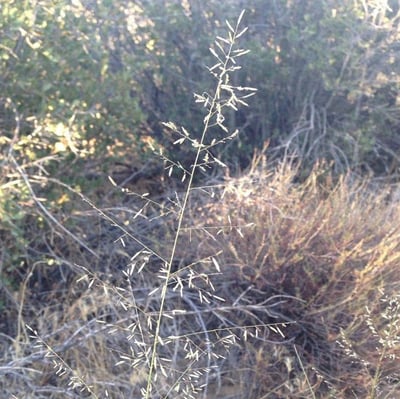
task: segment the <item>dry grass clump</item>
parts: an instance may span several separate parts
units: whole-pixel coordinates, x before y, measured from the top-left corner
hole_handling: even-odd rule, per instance
[[[343,176],[335,185],[326,177],[324,168],[317,166],[306,182],[294,184],[295,170],[284,164],[274,172],[265,168],[254,168],[241,178],[230,178],[222,187],[214,191],[214,200],[209,197],[192,208],[187,246],[197,259],[212,256],[222,272],[212,280],[220,297],[225,298],[224,310],[214,310],[219,318],[213,328],[229,328],[240,327],[248,339],[241,341],[241,349],[223,368],[223,374],[238,385],[245,387],[246,397],[256,398],[307,397],[349,397],[366,398],[385,397],[379,393],[394,390],[399,386],[399,350],[400,230],[398,224],[400,209],[398,203],[387,203],[387,192],[372,191],[365,182],[351,181],[351,176]]]
[[[323,168],[317,167],[304,183],[295,183],[296,170],[285,164],[274,170],[256,163],[251,170],[240,178],[230,178],[194,189],[182,227],[181,244],[178,248],[167,286],[157,353],[152,397],[157,398],[330,398],[393,398],[399,387],[399,271],[400,243],[397,222],[400,211],[398,203],[387,201],[387,193],[374,191],[367,184],[354,181],[348,176],[329,184]],[[26,283],[23,305],[18,316],[18,334],[2,352],[0,387],[3,397],[67,398],[134,398],[142,396],[147,377],[155,326],[161,301],[161,290],[166,273],[165,266],[154,253],[137,249],[137,243],[128,237],[138,230],[163,257],[174,236],[175,212],[166,212],[164,216],[149,222],[153,229],[144,231],[142,219],[130,218],[130,225],[120,223],[125,232],[115,233],[117,241],[107,246],[112,229],[103,225],[107,232],[99,241],[102,262],[91,265],[70,264],[64,281],[61,277],[57,290],[42,290],[37,276],[34,284]],[[149,207],[140,212],[145,218],[154,213],[154,209]],[[119,215],[104,213],[109,223]],[[166,198],[164,210],[174,206]],[[163,233],[164,240],[155,245]],[[33,298],[40,294],[40,301]]]

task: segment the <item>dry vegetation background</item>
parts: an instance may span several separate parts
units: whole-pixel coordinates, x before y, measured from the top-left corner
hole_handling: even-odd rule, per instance
[[[19,0],[0,2],[0,396],[6,398],[201,398],[205,399],[318,398],[398,398],[400,394],[400,339],[399,117],[399,3],[394,1],[345,1],[233,0],[228,6],[221,1]],[[236,32],[235,19],[242,17],[241,28]],[[226,56],[230,43],[234,45],[230,58]]]

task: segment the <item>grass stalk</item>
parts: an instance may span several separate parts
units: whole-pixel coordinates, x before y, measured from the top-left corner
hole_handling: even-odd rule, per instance
[[[204,119],[204,124],[199,144],[197,145],[194,162],[193,162],[179,215],[177,228],[172,247],[171,254],[166,266],[166,275],[161,292],[160,306],[156,325],[154,338],[151,357],[148,374],[145,399],[150,399],[151,387],[156,361],[157,351],[159,343],[161,325],[166,298],[168,284],[171,276],[172,265],[175,258],[176,252],[179,242],[182,225],[190,194],[192,190],[194,179],[201,155],[204,150],[206,137],[209,130],[213,115],[217,112],[219,107],[221,107],[221,91],[225,81],[225,78],[230,71],[229,64],[233,59],[232,54],[236,40],[244,31],[239,32],[239,27],[245,11],[242,11],[237,21],[234,30],[228,22],[230,30],[228,51],[226,52],[224,61],[221,65],[217,83],[216,89],[214,94],[206,116]]]

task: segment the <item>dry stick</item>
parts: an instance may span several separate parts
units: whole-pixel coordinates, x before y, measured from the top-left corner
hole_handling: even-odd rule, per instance
[[[71,237],[83,247],[87,250],[98,259],[100,257],[82,241],[60,223],[44,206],[38,199],[29,181],[28,177],[16,160],[10,152],[9,156],[16,169],[22,178],[33,200],[43,214],[46,219],[51,221],[56,225],[64,232]],[[18,319],[18,329],[17,336],[20,337],[22,327],[23,323],[22,318],[22,310],[25,293],[26,284],[33,272],[32,268],[24,283],[21,295],[21,303],[19,304]],[[16,339],[16,346],[17,352],[19,349],[19,343]]]
[[[95,319],[93,322],[89,322],[75,331],[66,341],[59,345],[52,347],[52,352],[59,354],[64,352],[73,347],[81,345],[89,338],[101,332],[105,331],[110,328],[107,325],[93,331],[90,331],[83,336],[79,337],[78,335],[87,327],[97,321]],[[30,370],[26,366],[35,362],[42,360],[47,357],[46,355],[47,351],[40,350],[24,357],[13,360],[7,364],[0,367],[0,376],[5,373],[9,370],[14,370],[18,369],[25,370]],[[37,336],[37,332],[33,330],[30,326],[26,325],[26,328],[35,333],[34,338],[40,338],[41,342],[45,342],[48,337],[55,334],[50,334],[43,338]],[[57,333],[63,329],[59,329],[54,333]],[[37,373],[41,372],[36,370]]]
[[[309,380],[306,372],[304,368],[303,363],[296,347],[296,345],[293,345],[295,352],[300,364],[300,366],[305,377],[306,381],[311,393],[313,399],[316,399],[316,397],[313,390]]]
[[[21,331],[23,330],[25,336],[25,340],[28,341],[28,335],[26,331],[22,313],[23,311],[26,293],[28,283],[33,274],[36,267],[37,263],[35,263],[24,280],[20,289],[20,295],[18,307],[17,331],[17,335],[15,339],[15,348],[16,356],[19,357],[20,347]]]
[[[91,249],[82,241],[70,231],[61,224],[46,208],[38,199],[31,185],[28,177],[16,160],[13,155],[10,154],[9,156],[19,174],[20,174],[24,182],[28,189],[31,196],[35,203],[44,215],[44,217],[54,223],[58,228],[71,237],[94,256],[99,259],[99,255]]]
[[[209,111],[204,121],[204,126],[199,144],[197,148],[195,159],[191,170],[188,185],[184,197],[178,221],[177,232],[175,236],[170,258],[166,266],[166,272],[165,281],[162,287],[160,305],[153,345],[145,395],[145,399],[149,399],[150,397],[151,387],[153,374],[156,362],[156,356],[160,334],[161,323],[169,279],[170,279],[172,266],[180,236],[184,215],[193,183],[195,172],[199,163],[200,155],[204,148],[205,137],[210,125],[210,121],[213,114],[218,111],[218,104],[223,83],[223,78],[228,70],[228,65],[233,50],[234,40],[232,40],[229,45],[229,49],[226,54],[217,85],[216,90],[210,105]],[[234,38],[236,34],[241,18],[242,19],[244,12],[242,12],[237,23]]]
[[[157,258],[162,261],[166,263],[168,261],[159,254],[152,249],[131,233],[122,225],[115,219],[109,215],[103,210],[99,208],[87,197],[83,194],[75,190],[71,187],[55,179],[47,178],[47,180],[59,185],[67,189],[73,193],[77,195],[93,209],[97,213],[114,226],[115,226],[120,230],[128,237],[135,241],[137,243],[144,249],[148,251]],[[144,199],[149,203],[159,206],[159,204],[155,201],[140,195],[138,195],[140,198]],[[41,180],[39,176],[35,176],[35,179]],[[140,214],[141,210],[139,210],[136,214]]]

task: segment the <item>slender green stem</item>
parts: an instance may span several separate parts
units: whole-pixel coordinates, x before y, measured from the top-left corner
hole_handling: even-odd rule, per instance
[[[204,142],[210,125],[210,121],[214,112],[216,112],[220,96],[221,88],[223,84],[223,78],[228,71],[228,64],[230,60],[239,23],[238,21],[233,37],[230,43],[228,52],[226,54],[225,59],[220,72],[217,86],[207,115],[204,121],[204,126],[200,140],[200,144],[197,148],[195,159],[191,170],[189,180],[180,212],[177,229],[170,257],[167,264],[165,281],[162,287],[160,305],[153,344],[147,381],[146,394],[145,399],[149,399],[150,396],[152,380],[155,367],[158,344],[160,335],[160,331],[168,284],[169,279],[170,279],[172,266],[179,240],[182,225],[185,212],[193,183],[194,178],[201,154],[204,149]]]

